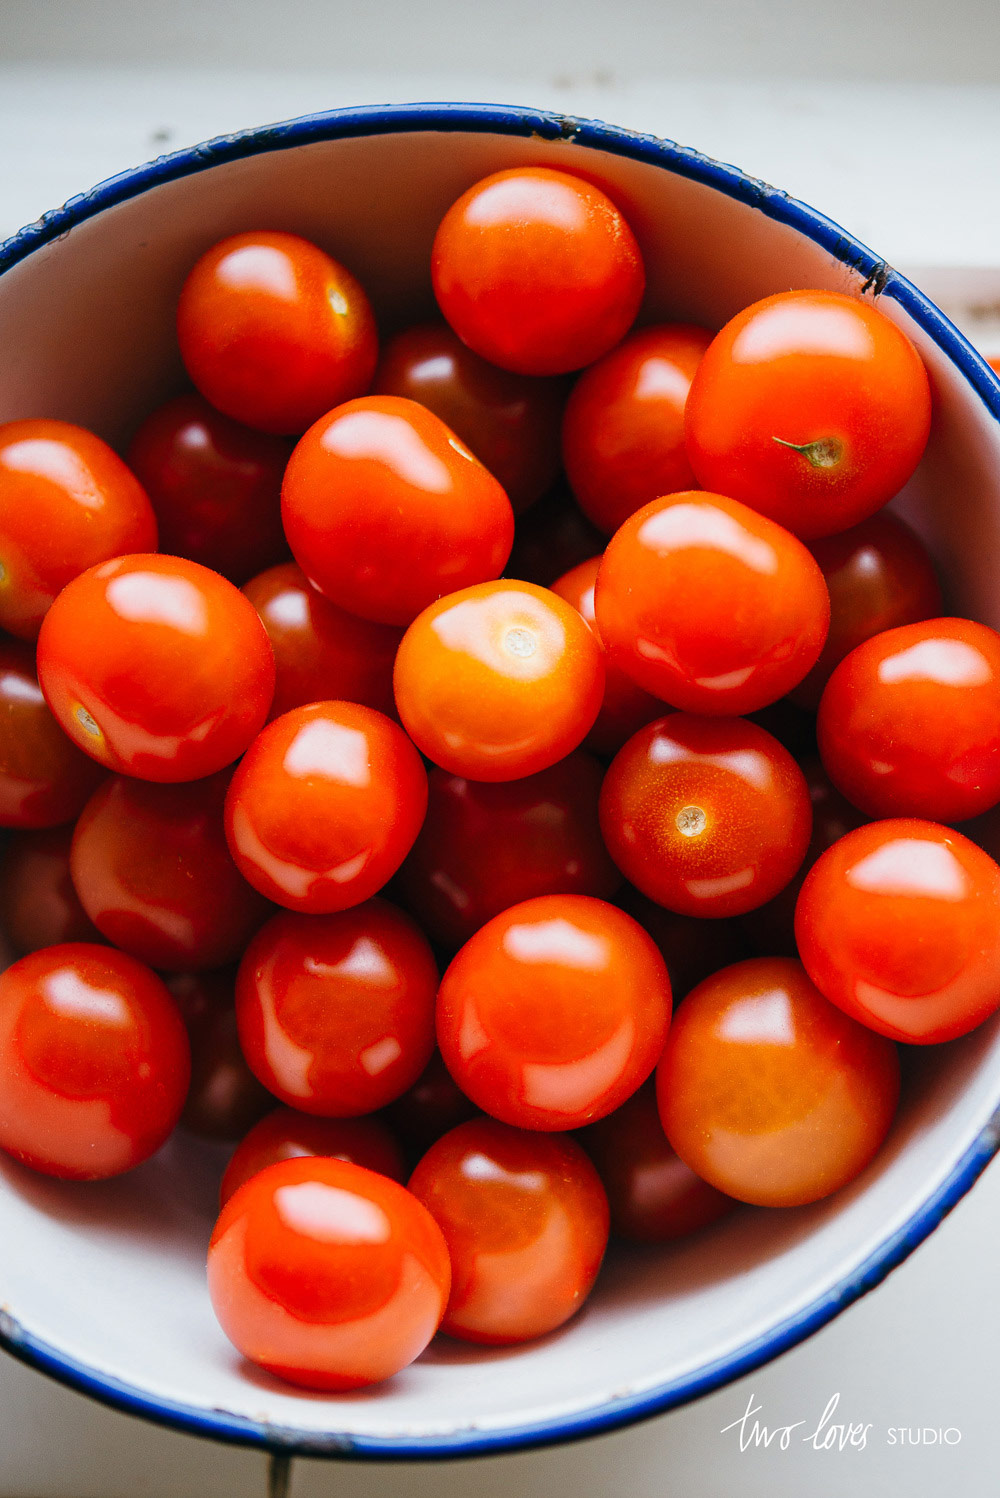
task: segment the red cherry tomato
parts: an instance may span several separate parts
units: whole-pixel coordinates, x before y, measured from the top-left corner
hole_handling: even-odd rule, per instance
[[[449,966],[439,990],[437,1017],[438,1040],[445,1063],[462,1090],[483,1110],[514,1126],[548,1131],[575,1128],[613,1111],[648,1077],[659,1055],[670,1019],[671,993],[665,965],[651,938],[625,913],[601,901],[578,895],[556,895],[525,901],[494,918],[470,939]]]
[[[397,627],[377,624],[346,612],[314,589],[294,562],[273,567],[247,582],[242,590],[257,610],[271,641],[276,663],[276,685],[270,715],[272,719],[302,705],[332,698],[361,704],[393,716],[395,712],[392,684],[393,663],[402,633]]]
[[[727,493],[806,538],[824,537],[851,527],[872,514],[903,487],[922,456],[930,431],[931,399],[928,378],[919,354],[905,334],[877,308],[859,298],[832,292],[803,290],[776,294],[741,310],[721,331],[707,350],[693,381],[685,412],[688,456],[702,487]]]
[[[346,1161],[399,1182],[405,1181],[406,1170],[402,1153],[393,1135],[378,1117],[330,1119],[307,1115],[290,1108],[277,1107],[254,1125],[238,1145],[225,1171],[220,1188],[220,1206],[224,1205],[239,1188],[265,1168],[280,1161],[317,1156]]]
[[[288,441],[235,423],[195,393],[173,398],[150,415],[137,431],[128,450],[128,461],[147,490],[159,524],[160,550],[193,560],[219,572],[237,584],[287,555],[280,514],[281,479],[292,448]]]
[[[605,538],[586,518],[566,487],[560,484],[518,520],[513,548],[505,571],[507,576],[546,586],[574,567],[603,550]]]
[[[438,1138],[479,1113],[476,1107],[458,1087],[447,1070],[439,1051],[435,1050],[427,1066],[412,1087],[387,1107],[384,1115],[394,1130],[408,1158],[415,1163]]]
[[[377,337],[373,313],[363,289],[350,272],[310,242],[292,234],[256,231],[234,235],[217,243],[198,260],[184,284],[178,307],[177,324],[180,350],[192,382],[213,407],[248,426],[276,434],[299,434],[335,405],[363,393],[370,384],[377,358]]]
[[[476,780],[499,781],[521,778],[549,767],[579,745],[595,721],[603,696],[604,670],[602,646],[576,610],[552,592],[524,582],[501,581],[462,590],[425,609],[406,632],[397,654],[394,679],[397,708],[407,733],[424,753],[447,771]]]
[[[208,1254],[208,1285],[213,1307],[225,1334],[244,1356],[272,1374],[300,1387],[336,1393],[376,1383],[401,1370],[422,1352],[436,1331],[449,1295],[450,1267],[441,1231],[424,1207],[401,1184],[346,1161],[314,1157],[281,1161],[253,1176],[224,1206],[213,1232]]]
[[[982,624],[959,618],[932,620],[891,629],[859,645],[835,670],[824,692],[817,723],[820,752],[831,779],[852,802],[872,817],[907,815],[954,823],[979,815],[1000,800],[1000,635]]]
[[[504,488],[516,513],[526,509],[553,485],[560,468],[560,423],[564,391],[562,382],[535,380],[499,369],[472,352],[445,323],[419,325],[396,335],[385,345],[372,387],[375,394],[403,397],[420,403],[439,417],[464,442]]]
[[[605,777],[600,800],[600,824],[609,852],[627,878],[653,900],[682,915],[720,917],[739,915],[768,901],[791,880],[806,854],[811,828],[810,797],[803,775],[787,751],[765,731],[745,720],[707,718],[678,713],[659,720],[636,734],[617,755]]]
[[[420,1076],[434,1048],[434,1005],[439,976],[432,951],[419,929],[405,913],[379,899],[353,909],[317,918],[282,912],[267,923],[247,948],[237,979],[237,1014],[242,1047],[253,1072],[281,1101],[306,1113],[337,1119],[370,1113],[403,1094]]]
[[[400,872],[398,887],[402,898],[429,936],[453,951],[491,918],[512,905],[543,894],[576,893],[610,899],[622,881],[602,842],[597,812],[602,770],[595,760],[582,753],[574,753],[550,768],[518,780],[495,784],[471,781],[436,768],[430,772],[428,814],[414,847]]]
[[[563,457],[569,482],[584,513],[603,531],[612,535],[628,517],[657,497],[697,487],[684,441],[684,408],[691,380],[714,334],[703,328],[685,324],[664,324],[636,331],[580,377],[567,403],[562,432]]]
[[[686,711],[742,715],[771,703],[797,684],[817,660],[829,627],[829,599],[821,571],[807,549],[786,530],[724,495],[692,491],[662,497],[633,515],[610,541],[599,570],[595,596],[596,620],[611,662],[645,690]]]
[[[0,637],[0,827],[28,829],[55,826],[74,819],[104,775],[100,768],[71,742],[51,713],[37,679],[33,652],[28,645]]]
[[[432,601],[454,590],[497,577],[503,569],[513,542],[514,522],[510,502],[498,481],[436,415],[413,401],[393,396],[372,396],[339,406],[312,426],[296,446],[285,474],[282,495],[283,522],[292,551],[310,582],[342,608],[378,623],[405,625]]]
[[[219,972],[173,975],[165,980],[175,999],[188,1032],[191,1049],[191,1082],[180,1120],[181,1126],[199,1137],[224,1141],[240,1139],[273,1105],[273,1098],[250,1071],[239,1044],[235,1012],[235,971],[231,968]]]
[[[274,690],[274,661],[267,635],[254,608],[229,581],[199,564],[169,556],[143,555],[119,558],[88,570],[65,588],[46,617],[38,646],[39,681],[54,715],[77,745],[106,768],[152,781],[177,782],[202,778],[230,764],[245,750],[265,720]]]
[[[233,776],[226,803],[226,833],[232,855],[245,878],[270,899],[291,909],[320,914],[360,904],[384,886],[409,852],[425,817],[428,779],[419,755],[396,724],[368,707],[345,702],[318,702],[288,712],[268,726],[253,744]]]
[[[34,419],[0,424],[0,627],[28,640],[34,640],[49,606],[64,586],[89,567],[126,552],[155,551],[158,525],[148,498],[135,475],[101,439],[87,430],[61,421]]]
[[[190,1071],[189,1046],[183,1023],[162,981],[134,958],[104,946],[69,942],[21,958],[0,975],[0,1147],[33,1169],[65,1179],[92,1180],[118,1175],[146,1159],[162,1145],[177,1122],[186,1095]]]
[[[770,1207],[795,1206],[822,1199],[854,1179],[872,1159],[888,1132],[899,1099],[900,1073],[896,1046],[849,1018],[820,994],[798,962],[787,958],[755,958],[727,968],[700,984],[680,1006],[657,1073],[658,1106],[669,1142],[688,1166],[710,1184],[741,1201]]]
[[[656,944],[666,964],[675,1002],[680,1000],[698,983],[716,971],[749,955],[751,950],[738,920],[706,919],[679,915],[664,908],[629,884],[615,902],[639,923]]]
[[[441,1328],[447,1335],[478,1344],[505,1346],[533,1339],[554,1330],[581,1308],[595,1281],[608,1241],[608,1201],[596,1171],[581,1146],[567,1135],[530,1133],[484,1117],[463,1124],[433,1144],[410,1178],[410,1190],[438,1222],[447,1246],[452,1268],[451,1292]]]
[[[65,942],[101,942],[101,936],[84,911],[72,883],[70,872],[70,850],[73,828],[67,826],[12,834],[7,841],[0,863],[0,927],[19,956]]]
[[[813,981],[833,1004],[879,1033],[913,1044],[937,1043],[965,1034],[1000,1007],[1000,867],[960,832],[914,818],[871,823],[850,832],[820,857],[805,879],[796,908],[795,931],[801,958]]]
[[[500,171],[476,183],[451,206],[438,229],[432,252],[432,283],[441,311],[464,343],[493,364],[524,375],[554,375],[578,369],[601,357],[620,341],[636,318],[646,284],[642,257],[631,229],[614,204],[598,187],[576,177],[543,166]]]

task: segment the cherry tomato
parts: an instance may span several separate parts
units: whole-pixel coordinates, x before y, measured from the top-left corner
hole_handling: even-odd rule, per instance
[[[134,434],[127,459],[148,492],[159,525],[160,549],[198,562],[217,571],[237,584],[287,555],[280,514],[281,479],[292,448],[287,439],[268,435],[234,422],[196,394],[184,394],[169,401],[152,413]]]
[[[294,449],[281,490],[283,520],[290,548],[311,583],[343,609],[380,623],[406,625],[424,608],[447,592],[498,577],[511,551],[515,522],[509,500],[499,482],[435,414],[413,401],[393,396],[372,396],[340,405],[310,428]]]
[[[276,662],[276,684],[269,717],[273,719],[294,708],[329,698],[359,703],[392,716],[395,712],[392,684],[393,665],[402,631],[395,627],[377,624],[348,613],[314,589],[294,561],[270,568],[245,584],[243,591],[257,609],[271,642]]]
[[[441,311],[464,343],[492,364],[526,375],[552,375],[579,369],[604,355],[620,341],[636,318],[646,284],[642,256],[631,229],[611,200],[593,184],[548,167],[524,167],[498,172],[476,183],[451,206],[439,227],[432,250],[432,281]]]
[[[770,1207],[797,1206],[826,1197],[855,1178],[873,1158],[888,1132],[898,1101],[900,1082],[899,1056],[894,1045],[841,1012],[817,990],[797,960],[780,958],[755,958],[727,968],[701,983],[678,1010],[657,1074],[657,1101],[668,1140],[687,1165],[706,1181],[738,1200]]]
[[[399,1182],[405,1182],[406,1166],[399,1145],[387,1126],[377,1117],[330,1119],[308,1115],[287,1107],[278,1107],[271,1110],[252,1127],[237,1147],[228,1164],[220,1188],[220,1205],[224,1206],[235,1191],[262,1170],[279,1161],[318,1156],[346,1161]]]
[[[391,878],[411,848],[424,819],[427,802],[427,776],[419,756],[398,725],[368,707],[345,702],[318,702],[290,711],[270,724],[252,745],[233,777],[226,801],[226,833],[232,855],[245,878],[267,897],[290,909],[314,913],[342,910],[370,898]]]
[[[7,840],[0,863],[0,927],[18,954],[26,954],[44,947],[70,942],[100,942],[102,938],[84,911],[72,883],[70,872],[70,845],[74,828],[65,826],[12,834]]]
[[[674,1000],[678,1001],[698,983],[721,968],[750,955],[751,950],[739,922],[735,920],[716,919],[710,920],[680,915],[666,909],[630,885],[626,885],[616,902],[628,914],[639,923],[656,944],[667,966]]]
[[[266,719],[274,689],[275,669],[270,643],[256,611],[230,582],[199,564],[170,556],[140,555],[119,558],[88,570],[65,588],[46,617],[38,646],[38,677],[52,712],[75,743],[106,768],[154,782],[198,780],[230,764],[245,750]]]
[[[684,445],[684,410],[687,394],[699,362],[714,335],[704,328],[685,324],[664,324],[637,330],[580,377],[567,403],[562,432],[563,457],[570,484],[582,509],[600,530],[612,535],[630,515],[658,497],[697,487]]]
[[[101,779],[104,773],[70,741],[52,714],[37,681],[33,651],[25,644],[0,637],[0,827],[28,829],[55,826],[75,818]]]
[[[439,977],[432,950],[414,922],[403,912],[378,899],[357,908],[317,917],[283,912],[271,919],[250,943],[237,978],[237,1017],[243,1050],[254,1073],[281,1101],[304,1112],[332,1118],[352,1117],[374,1111],[404,1093],[422,1073],[434,1048],[434,1007]]]
[[[629,915],[602,901],[578,895],[553,895],[526,901],[496,916],[467,942],[448,968],[440,988],[437,1013],[438,1042],[447,1067],[460,1087],[484,1111],[515,1126],[548,1131],[575,1128],[613,1111],[648,1077],[661,1051],[670,1017],[671,993],[666,967],[653,941]]]
[[[208,1285],[213,1307],[224,1332],[245,1358],[294,1385],[326,1392],[342,1392],[379,1382],[404,1368],[424,1350],[437,1328],[449,1296],[450,1266],[442,1234],[430,1214],[404,1187],[382,1175],[346,1161],[311,1157],[280,1161],[252,1177],[225,1204],[213,1232],[208,1253]]]
[[[373,384],[373,393],[415,400],[438,416],[464,442],[504,488],[516,513],[525,509],[542,496],[554,482],[560,469],[560,424],[564,391],[562,382],[535,380],[496,368],[471,351],[445,323],[422,324],[398,334],[385,345]]]
[[[937,1043],[965,1034],[1000,1007],[1000,869],[991,857],[958,832],[918,818],[873,822],[848,833],[819,858],[805,879],[796,909],[795,930],[801,958],[813,981],[833,1004],[879,1033],[913,1044]]]
[[[662,497],[634,514],[609,542],[598,575],[595,597],[596,620],[611,663],[647,691],[686,711],[742,715],[771,703],[795,686],[815,663],[825,641],[829,620],[829,599],[821,571],[807,549],[784,528],[723,495],[690,491]]]
[[[248,426],[273,434],[299,434],[335,405],[363,393],[370,384],[377,358],[377,337],[373,313],[363,289],[350,272],[310,242],[292,234],[259,231],[234,235],[217,243],[198,260],[184,284],[178,307],[177,324],[180,350],[192,382],[213,407]]]
[[[429,775],[428,817],[401,871],[398,886],[402,898],[430,937],[448,949],[455,950],[488,920],[513,904],[543,894],[577,893],[610,899],[621,884],[621,877],[607,853],[601,837],[597,809],[603,770],[590,756],[578,752],[534,775],[502,783],[477,783],[435,768]]]
[[[0,627],[28,640],[35,640],[47,610],[63,587],[87,568],[126,552],[154,551],[157,546],[156,517],[141,484],[125,464],[99,437],[84,429],[62,421],[35,419],[0,424]]]
[[[175,999],[190,1037],[192,1067],[190,1088],[180,1118],[181,1126],[199,1137],[224,1141],[239,1140],[273,1105],[273,1098],[250,1071],[239,1044],[235,1012],[235,972],[232,968],[219,972],[173,975],[165,980]]]
[[[891,629],[859,645],[835,670],[824,692],[817,721],[820,752],[830,777],[847,798],[873,818],[904,814],[952,823],[976,816],[1000,801],[1000,635],[982,624],[958,618],[932,620]]]
[[[505,571],[507,576],[547,586],[580,563],[601,552],[605,544],[605,537],[586,518],[564,484],[559,484],[518,520],[513,548]]]
[[[447,1070],[439,1051],[435,1050],[427,1066],[412,1087],[387,1107],[384,1115],[396,1133],[408,1158],[415,1163],[437,1139],[450,1130],[478,1114],[476,1107],[459,1088]]]
[[[446,1242],[452,1269],[451,1293],[440,1330],[463,1341],[496,1346],[510,1345],[542,1336],[564,1323],[581,1308],[596,1279],[608,1240],[608,1201],[596,1171],[579,1143],[566,1135],[529,1133],[485,1117],[462,1124],[432,1145],[411,1176],[410,1189],[437,1221]]]
[[[787,751],[764,730],[746,720],[709,718],[677,713],[641,729],[617,755],[607,773],[600,798],[600,823],[609,852],[629,881],[662,906],[683,915],[721,917],[738,915],[764,904],[790,881],[805,856],[811,829],[810,795],[803,775]]]
[[[163,1144],[178,1120],[188,1087],[190,1068],[188,1040],[178,1011],[161,980],[134,958],[104,946],[69,942],[22,957],[0,975],[0,1147],[33,1169],[65,1179],[92,1180],[118,1175],[146,1159]]]
[[[904,486],[922,456],[930,432],[931,394],[925,367],[911,341],[879,309],[859,298],[828,291],[801,290],[775,294],[740,311],[719,333],[706,352],[693,381],[686,408],[686,436],[689,459],[702,487],[729,494],[805,538],[824,537],[851,527],[872,514]]]
[[[605,677],[602,646],[576,610],[552,592],[531,584],[505,580],[462,590],[427,608],[408,629],[397,652],[394,676],[396,704],[405,729],[421,751],[447,771],[476,780],[499,781],[521,778],[549,767],[577,747],[593,725],[601,705]]]

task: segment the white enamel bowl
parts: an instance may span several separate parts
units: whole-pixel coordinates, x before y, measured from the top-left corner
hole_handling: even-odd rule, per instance
[[[613,1253],[589,1307],[560,1332],[522,1349],[487,1353],[442,1340],[410,1369],[376,1391],[331,1399],[293,1392],[242,1363],[215,1324],[205,1287],[204,1256],[213,1213],[218,1160],[183,1140],[126,1178],[94,1186],[65,1186],[0,1163],[0,1334],[9,1351],[100,1399],[205,1435],[292,1450],[380,1456],[434,1456],[524,1446],[614,1427],[688,1399],[758,1365],[819,1327],[898,1264],[967,1190],[995,1150],[1000,1083],[1000,1027],[994,1022],[960,1042],[920,1054],[911,1068],[899,1120],[877,1161],[852,1187],[813,1209],[741,1212],[690,1244],[662,1252]],[[946,568],[955,608],[1000,626],[1000,387],[981,360],[926,298],[828,220],[753,179],[665,142],[598,125],[501,107],[432,105],[341,112],[250,132],[169,157],[103,185],[0,247],[0,420],[43,414],[77,421],[119,440],[180,378],[172,315],[182,278],[197,255],[222,235],[257,227],[294,230],[317,240],[359,274],[384,314],[429,310],[428,257],[434,226],[458,193],[486,172],[524,162],[573,166],[606,185],[631,220],[645,252],[650,286],[644,317],[680,317],[716,326],[753,299],[792,286],[867,292],[916,342],[930,369],[937,411],[928,453],[904,500]]]

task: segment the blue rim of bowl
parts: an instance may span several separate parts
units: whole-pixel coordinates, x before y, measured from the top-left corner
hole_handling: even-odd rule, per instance
[[[861,277],[865,291],[894,300],[953,361],[994,417],[1000,420],[1000,381],[977,351],[926,296],[831,219],[768,184],[674,142],[592,120],[516,106],[461,103],[414,103],[333,110],[239,132],[169,154],[108,179],[0,243],[0,274],[100,212],[151,189],[234,160],[334,139],[422,132],[501,134],[569,143],[657,166],[716,190],[803,234]],[[343,1432],[309,1432],[154,1397],[71,1356],[26,1330],[8,1312],[0,1310],[0,1345],[19,1360],[104,1404],[190,1434],[294,1455],[368,1459],[427,1460],[497,1454],[568,1441],[617,1429],[687,1403],[751,1372],[812,1335],[875,1286],[917,1248],[969,1190],[1000,1147],[1000,1106],[950,1171],[913,1214],[859,1265],[813,1302],[732,1353],[663,1384],[572,1413],[500,1429],[463,1428],[422,1438],[369,1436]]]

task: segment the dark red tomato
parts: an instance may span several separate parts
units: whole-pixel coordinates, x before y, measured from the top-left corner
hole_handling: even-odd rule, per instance
[[[175,1004],[160,979],[134,958],[105,946],[69,942],[22,957],[0,975],[0,1147],[33,1169],[65,1179],[92,1180],[120,1174],[148,1158],[163,1144],[178,1120],[188,1087],[190,1064],[188,1038]]]
[[[1000,635],[986,626],[962,618],[928,620],[886,631],[859,646],[837,666],[823,694],[817,722],[820,752],[829,776],[850,801],[871,816],[920,816],[944,822],[962,821],[981,814],[1000,800]]]
[[[684,411],[687,394],[699,362],[714,335],[706,329],[689,324],[663,324],[636,331],[580,377],[567,403],[562,432],[562,450],[567,476],[583,512],[604,532],[612,535],[631,514],[658,497],[697,487],[685,448]]]
[[[805,857],[811,830],[810,795],[801,771],[786,750],[764,730],[746,720],[697,717],[678,713],[659,720],[636,734],[617,755],[607,773],[600,798],[600,823],[609,852],[629,881],[656,902],[681,915],[720,917],[740,915],[767,902],[790,881]]]
[[[537,380],[497,368],[472,352],[444,322],[419,325],[396,335],[384,347],[372,387],[374,393],[413,399],[437,415],[470,449],[503,486],[516,513],[528,508],[552,486],[560,470],[560,422],[565,391],[561,380]]]
[[[296,563],[290,562],[273,567],[247,582],[242,590],[258,611],[271,642],[276,662],[276,684],[270,715],[273,719],[296,707],[331,698],[358,703],[392,716],[395,712],[392,683],[393,662],[403,632],[397,627],[377,624],[345,612],[311,586]]]
[[[10,834],[0,858],[0,926],[15,952],[21,955],[49,946],[70,942],[100,942],[102,938],[84,911],[72,883],[70,872],[70,849],[73,827],[63,827]]]
[[[657,1073],[658,1106],[669,1142],[689,1167],[716,1188],[741,1201],[772,1207],[796,1206],[821,1199],[852,1181],[873,1158],[888,1132],[899,1098],[900,1072],[897,1048],[830,1004],[814,986],[799,962],[788,958],[757,958],[731,966],[698,985],[679,1009]]]
[[[577,752],[535,775],[502,783],[477,783],[436,768],[430,772],[428,812],[421,832],[400,872],[398,887],[405,904],[431,938],[453,951],[496,914],[514,904],[543,894],[576,893],[610,899],[621,884],[621,877],[607,853],[601,837],[597,809],[603,770],[590,756]]]
[[[238,585],[249,577],[287,555],[280,514],[281,479],[292,448],[287,439],[268,435],[234,422],[196,394],[184,394],[167,402],[148,417],[133,437],[128,453],[129,463],[145,487],[157,516],[161,551],[190,559],[218,571]]]
[[[99,437],[84,429],[62,421],[35,419],[0,424],[0,627],[33,641],[54,598],[69,581],[91,566],[127,552],[154,551],[157,547],[157,522],[146,493],[133,473]]]
[[[498,172],[476,183],[451,206],[438,229],[432,252],[432,279],[439,307],[462,341],[489,362],[524,375],[555,375],[582,368],[605,354],[620,341],[634,321],[644,293],[645,275],[641,253],[630,227],[612,201],[596,186],[572,175],[544,167],[524,167]]]
[[[695,376],[685,410],[688,456],[702,487],[728,494],[811,540],[842,531],[871,515],[902,488],[922,456],[930,432],[931,398],[927,375],[919,354],[904,333],[871,303],[838,292],[801,290],[779,293],[743,309],[722,329],[708,349]]]
[[[690,491],[662,497],[635,513],[610,540],[598,573],[595,597],[596,620],[610,661],[640,686],[674,706],[690,712],[745,714],[773,702],[797,684],[817,661],[829,624],[829,599],[821,571],[807,549],[789,531],[724,495]]]
[[[191,1049],[192,1070],[190,1088],[180,1119],[180,1125],[199,1137],[225,1141],[239,1140],[273,1105],[274,1100],[249,1069],[239,1044],[235,1012],[235,970],[231,968],[216,972],[173,975],[165,980],[177,1003],[188,1032]]]
[[[734,1207],[733,1200],[697,1176],[678,1156],[664,1134],[658,1111],[654,1084],[647,1083],[610,1116],[584,1129],[577,1137],[595,1163],[608,1197],[613,1235],[636,1242],[652,1243],[678,1240],[697,1232],[728,1214]]]
[[[601,552],[605,544],[605,537],[585,517],[570,492],[563,484],[559,484],[518,521],[513,548],[505,571],[507,576],[546,586],[580,563]]]
[[[674,1001],[678,1001],[698,983],[721,968],[747,957],[751,951],[739,921],[720,919],[709,920],[677,914],[664,908],[630,885],[626,885],[616,903],[639,923],[659,948],[668,969]]]
[[[385,1116],[400,1141],[408,1159],[414,1162],[442,1135],[478,1114],[478,1110],[459,1088],[450,1075],[439,1052],[435,1050],[427,1066],[412,1087],[385,1109]]]
[[[334,1119],[315,1117],[284,1106],[273,1109],[250,1129],[237,1147],[225,1171],[220,1188],[220,1205],[224,1205],[239,1188],[262,1170],[279,1161],[318,1156],[346,1161],[401,1182],[405,1180],[406,1168],[399,1145],[386,1125],[377,1117]]]
[[[527,901],[499,914],[469,940],[450,965],[441,984],[437,1013],[438,1042],[446,1065],[461,1089],[484,1111],[517,1127],[550,1131],[575,1128],[613,1111],[648,1077],[661,1051],[670,1017],[671,993],[666,967],[653,941],[631,917],[605,902],[578,895],[554,895]]]
[[[882,631],[935,617],[941,614],[942,596],[934,565],[923,543],[906,524],[890,512],[883,512],[840,534],[813,542],[809,547],[823,572],[831,602],[830,630],[822,652],[814,668],[791,693],[799,705],[815,710],[825,685],[835,667],[854,648]]]
[[[437,1329],[448,1298],[450,1283],[449,1257],[439,1228],[424,1207],[401,1184],[347,1161],[312,1157],[280,1161],[254,1176],[226,1202],[214,1229],[208,1253],[208,1286],[212,1304],[224,1332],[245,1358],[294,1385],[334,1394],[376,1383],[401,1370],[422,1352]]]
[[[410,1190],[434,1217],[443,1233],[452,1267],[451,1293],[440,1330],[462,1340],[496,1347],[538,1338],[560,1326],[582,1307],[595,1281],[608,1241],[608,1202],[596,1171],[579,1143],[564,1134],[534,1134],[484,1117],[465,1123],[438,1140],[419,1163],[410,1180]]]
[[[414,401],[392,396],[371,396],[339,406],[311,427],[295,448],[285,474],[282,493],[283,522],[291,550],[311,583],[342,608],[378,623],[404,625],[440,596],[499,576],[510,553],[514,531],[514,515],[503,487],[439,417]]]
[[[813,981],[831,1002],[875,1031],[914,1044],[938,1043],[967,1033],[1000,1007],[1000,867],[982,850],[955,830],[915,818],[874,822],[850,832],[823,854],[806,877],[796,908],[795,931],[801,958]]]
[[[410,850],[423,821],[427,803],[427,776],[417,751],[397,725],[368,707],[345,702],[318,702],[288,712],[268,726],[245,755],[232,780],[226,803],[226,833],[232,855],[245,878],[264,895],[287,908],[313,913],[341,910],[365,901],[387,883]]]
[[[247,949],[237,979],[237,1013],[242,1047],[253,1072],[278,1099],[300,1111],[332,1118],[352,1117],[375,1111],[405,1092],[420,1076],[434,1049],[434,1007],[439,975],[431,948],[415,923],[400,910],[380,900],[318,918],[282,912],[265,925]]]
[[[373,313],[363,289],[351,273],[310,242],[292,234],[259,231],[234,235],[217,243],[198,260],[184,284],[178,307],[177,324],[180,350],[192,382],[212,406],[248,426],[276,434],[299,434],[335,405],[359,395],[369,387],[377,359],[377,337]]]
[[[178,782],[202,778],[230,764],[245,750],[266,719],[274,689],[275,665],[267,635],[254,608],[230,582],[201,565],[167,555],[124,556],[89,570],[66,587],[46,617],[38,646],[39,679],[52,712],[78,746],[108,769],[156,782]]]
[[[0,827],[32,829],[59,825],[75,818],[103,776],[102,770],[72,743],[51,713],[36,676],[34,653],[28,645],[0,637]]]

